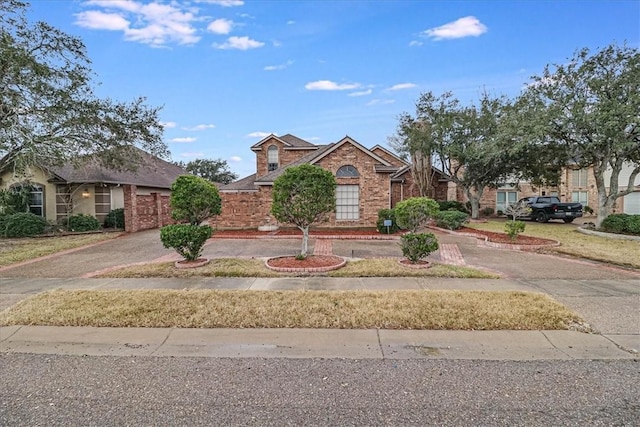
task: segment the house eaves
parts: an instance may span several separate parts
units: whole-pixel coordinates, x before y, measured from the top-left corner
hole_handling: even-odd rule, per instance
[[[392,152],[384,147],[378,144],[376,145],[369,150],[374,153],[376,149],[382,150],[383,151],[387,154],[393,157],[403,164],[404,165],[409,165],[409,163],[405,160],[400,157],[396,154]]]
[[[274,134],[271,134],[249,148],[253,151],[262,151],[262,145],[270,140],[274,139],[278,141],[283,144],[285,150],[317,150],[319,146],[309,143],[309,142],[290,134],[282,135],[284,136],[279,137]]]
[[[313,152],[306,155],[291,163],[281,167],[267,174],[260,177],[255,181],[255,185],[272,185],[275,180],[276,179],[283,174],[286,169],[292,166],[298,166],[304,164],[313,164],[313,162],[316,157],[329,150],[335,144],[330,144],[326,145],[322,145],[316,146],[318,150],[317,152]]]

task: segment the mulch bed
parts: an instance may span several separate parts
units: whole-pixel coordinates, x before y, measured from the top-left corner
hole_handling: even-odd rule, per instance
[[[459,233],[466,233],[481,236],[486,236],[490,242],[507,244],[526,245],[546,245],[555,243],[555,241],[547,239],[528,236],[518,235],[515,241],[512,241],[506,233],[501,233],[475,229],[466,227],[463,227],[455,231]]]
[[[308,255],[305,259],[300,260],[293,256],[285,257],[272,258],[268,260],[269,266],[280,268],[290,268],[301,269],[325,267],[329,267],[338,265],[343,262],[342,258],[335,256]]]

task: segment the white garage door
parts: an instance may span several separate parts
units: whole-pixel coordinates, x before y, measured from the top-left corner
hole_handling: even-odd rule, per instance
[[[624,196],[624,213],[629,214],[640,214],[640,192],[634,192]]]

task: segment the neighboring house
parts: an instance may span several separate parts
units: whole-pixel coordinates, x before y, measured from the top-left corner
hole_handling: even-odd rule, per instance
[[[278,137],[272,134],[250,147],[256,153],[256,173],[229,184],[219,187],[222,204],[222,213],[210,221],[213,226],[220,228],[253,228],[276,223],[270,213],[272,201],[272,185],[287,167],[305,164],[317,165],[333,173],[337,180],[336,199],[336,211],[331,214],[329,222],[321,225],[337,227],[375,226],[379,210],[393,207],[399,201],[418,195],[412,179],[409,165],[393,153],[378,145],[369,150],[347,135],[336,143],[316,145],[290,134]],[[447,181],[440,172],[433,183],[437,199],[447,199]]]
[[[583,168],[567,167],[561,172],[559,185],[554,187],[536,187],[527,182],[521,183],[518,187],[507,185],[494,189],[486,189],[481,202],[481,208],[492,207],[496,212],[504,210],[506,206],[524,197],[536,195],[540,196],[549,195],[558,196],[562,202],[578,202],[593,209],[596,215],[598,211],[598,192],[592,168]],[[635,179],[635,188],[633,192],[617,200],[613,211],[620,213],[640,214],[640,175]],[[625,165],[619,176],[620,191],[625,189],[633,167],[629,165]],[[605,183],[608,184],[610,179],[610,172],[605,174]],[[459,195],[458,199],[463,201],[467,200]]]
[[[70,165],[47,169],[33,167],[26,176],[15,176],[12,170],[0,171],[0,188],[10,188],[20,186],[25,186],[30,189],[29,211],[55,222],[72,215],[87,214],[95,217],[102,223],[111,210],[121,208],[125,209],[125,230],[131,232],[160,227],[171,222],[169,208],[170,187],[177,177],[186,173],[185,169],[140,150],[141,162],[136,171],[120,171],[105,169],[94,163],[90,163],[80,168],[75,168]]]

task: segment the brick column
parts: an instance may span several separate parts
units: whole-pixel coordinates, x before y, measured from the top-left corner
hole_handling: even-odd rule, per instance
[[[162,198],[161,193],[157,192],[158,193],[152,193],[153,199],[155,203],[156,209],[156,227],[159,228],[163,226],[163,221],[162,202]]]
[[[124,185],[123,189],[124,197],[124,206],[125,228],[125,232],[134,232],[138,231],[137,208],[137,187],[134,185]]]

